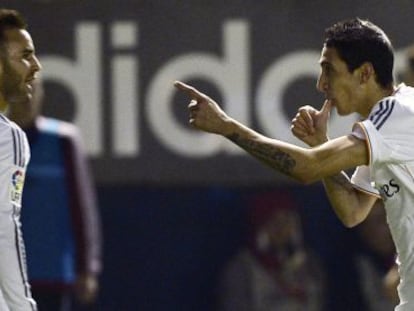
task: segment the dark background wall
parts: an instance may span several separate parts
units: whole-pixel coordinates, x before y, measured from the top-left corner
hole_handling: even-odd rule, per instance
[[[335,306],[336,310],[362,310],[358,289],[358,282],[352,263],[352,231],[345,229],[338,222],[330,208],[321,186],[317,185],[306,187],[296,185],[287,187],[152,187],[99,187],[99,192],[105,237],[104,259],[105,267],[102,279],[102,290],[96,310],[182,310],[214,310],[217,299],[217,286],[223,267],[245,242],[248,202],[251,197],[269,191],[280,191],[292,194],[303,218],[305,242],[321,257],[324,269],[329,276],[328,301],[328,310]]]

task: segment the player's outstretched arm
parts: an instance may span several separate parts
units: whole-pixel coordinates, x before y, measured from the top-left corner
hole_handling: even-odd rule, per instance
[[[338,173],[342,170],[357,166],[366,162],[365,146],[352,136],[346,136],[333,140],[314,148],[309,149],[300,147],[278,140],[268,138],[249,128],[228,116],[219,106],[216,102],[206,95],[194,88],[184,83],[176,81],[175,85],[178,89],[184,92],[190,97],[189,112],[189,121],[192,126],[204,131],[224,136],[243,149],[261,161],[275,170],[287,175],[298,181],[305,183],[310,183]]]
[[[299,147],[279,140],[268,138],[245,126],[227,115],[214,100],[189,85],[176,81],[175,85],[178,89],[184,92],[190,97],[189,112],[189,123],[196,128],[208,132],[224,136],[253,156],[273,169],[303,183],[311,183],[319,180],[323,180],[329,199],[339,219],[348,227],[356,225],[366,217],[375,199],[356,190],[352,186],[348,178],[342,171],[364,164],[368,164],[368,152],[365,142],[350,135],[328,140],[326,133],[326,126],[330,110],[330,103],[326,102],[320,111],[307,107],[302,115],[308,116],[308,120],[301,120],[302,132],[306,140],[315,147],[308,149]]]

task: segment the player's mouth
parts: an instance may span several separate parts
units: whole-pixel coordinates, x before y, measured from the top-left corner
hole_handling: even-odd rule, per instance
[[[35,76],[31,76],[29,77],[24,81],[28,84],[32,84],[36,77]]]
[[[331,105],[334,106],[336,101],[335,100],[334,98],[328,96],[328,97],[325,98],[327,99],[325,100],[330,101]]]
[[[25,80],[25,84],[26,86],[29,90],[30,91],[34,90],[33,89],[33,85],[35,78],[35,76],[33,76],[29,77],[29,78]]]

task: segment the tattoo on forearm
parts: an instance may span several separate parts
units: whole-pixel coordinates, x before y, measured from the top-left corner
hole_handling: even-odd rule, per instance
[[[227,138],[248,152],[255,157],[268,165],[274,169],[287,175],[291,175],[292,171],[296,165],[296,161],[287,153],[279,149],[272,146],[261,144],[247,139],[243,139],[237,134],[228,135]]]

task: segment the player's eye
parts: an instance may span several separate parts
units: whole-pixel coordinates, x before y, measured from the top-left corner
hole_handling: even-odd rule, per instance
[[[24,51],[22,55],[23,59],[27,60],[31,60],[33,58],[34,52],[30,50],[25,50],[27,51]]]

